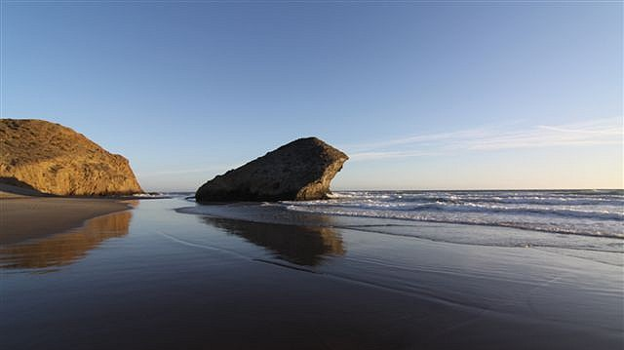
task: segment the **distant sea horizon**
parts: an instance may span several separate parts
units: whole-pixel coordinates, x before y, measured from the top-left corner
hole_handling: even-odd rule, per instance
[[[471,188],[463,189],[449,189],[445,188],[435,189],[417,189],[395,188],[375,188],[371,189],[363,188],[341,188],[331,189],[332,192],[359,191],[368,191],[372,192],[379,191],[418,191],[422,192],[441,191],[451,192],[474,191],[624,191],[624,187],[620,188],[600,188],[595,188],[504,188],[482,189],[475,189]],[[177,189],[173,190],[169,189],[151,189],[145,191],[152,193],[194,193],[197,189],[182,189],[184,190]]]

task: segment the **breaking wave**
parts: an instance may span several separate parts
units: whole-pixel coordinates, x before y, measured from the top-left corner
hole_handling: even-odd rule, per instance
[[[624,238],[624,190],[585,190],[583,191],[360,191],[338,192],[331,195],[331,200],[298,202],[281,202],[283,206],[292,211],[333,215],[369,217],[438,222],[500,226],[535,230],[555,233]]]

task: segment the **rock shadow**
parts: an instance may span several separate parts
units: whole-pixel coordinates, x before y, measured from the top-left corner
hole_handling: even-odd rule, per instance
[[[124,211],[88,220],[85,226],[38,240],[14,245],[8,245],[0,248],[0,269],[40,269],[68,265],[84,258],[90,250],[97,248],[101,243],[108,239],[127,235],[132,215],[131,211]]]
[[[298,226],[294,225],[267,223],[261,223],[213,217],[203,217],[202,221],[207,224],[221,229],[230,234],[242,237],[247,241],[264,248],[274,253],[276,257],[298,265],[313,266],[321,264],[327,257],[344,255],[346,251],[341,236],[332,227]]]
[[[21,195],[30,196],[54,196],[49,194],[41,192],[35,188],[31,185],[14,177],[10,176],[0,176],[0,191]]]

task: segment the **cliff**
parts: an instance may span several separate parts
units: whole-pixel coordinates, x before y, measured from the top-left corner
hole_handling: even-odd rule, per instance
[[[110,153],[81,134],[61,125],[41,120],[24,120],[0,119],[0,182],[32,189],[45,193],[60,195],[123,195],[143,192],[125,157]]]

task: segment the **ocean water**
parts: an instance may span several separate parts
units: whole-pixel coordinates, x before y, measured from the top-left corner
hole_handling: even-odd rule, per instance
[[[69,231],[0,246],[0,315],[0,343],[7,349],[169,349],[173,348],[258,349],[518,349],[621,349],[624,343],[623,238],[536,231],[491,225],[444,223],[370,216],[380,210],[362,216],[330,215],[307,212],[350,203],[388,202],[400,193],[343,193],[328,202],[268,203],[235,203],[203,206],[185,199],[186,194],[170,194],[164,198],[132,201],[133,209],[95,218]]]
[[[290,211],[330,215],[392,219],[445,223],[470,224],[505,227],[562,234],[606,237],[611,238],[624,238],[624,190],[542,190],[538,191],[347,191],[335,192],[330,200],[298,202],[285,202],[279,203]]]

